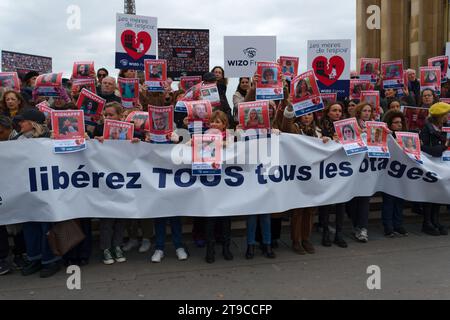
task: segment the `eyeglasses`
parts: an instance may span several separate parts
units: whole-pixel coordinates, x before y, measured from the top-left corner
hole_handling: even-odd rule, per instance
[[[98,74],[97,76],[98,78],[102,78],[108,76],[105,74]]]
[[[426,98],[433,97],[433,95],[427,94],[428,95],[424,95],[422,96]]]

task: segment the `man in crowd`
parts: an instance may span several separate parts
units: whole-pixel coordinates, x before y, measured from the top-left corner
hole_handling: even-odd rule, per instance
[[[121,103],[121,98],[115,95],[116,85],[116,80],[112,77],[107,76],[102,80],[101,87],[101,91],[99,92],[99,96],[107,101],[106,102],[106,103],[115,102]]]

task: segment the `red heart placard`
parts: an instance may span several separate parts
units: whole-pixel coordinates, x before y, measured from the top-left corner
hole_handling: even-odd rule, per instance
[[[317,79],[323,84],[327,86],[333,85],[337,81],[338,81],[342,74],[345,68],[345,61],[339,56],[334,56],[329,60],[324,56],[319,56],[314,59],[313,64],[313,69],[315,73]]]
[[[149,33],[142,31],[137,34],[132,30],[125,30],[121,36],[121,42],[123,47],[129,56],[135,60],[138,60],[144,56],[150,48],[152,43],[152,39]]]

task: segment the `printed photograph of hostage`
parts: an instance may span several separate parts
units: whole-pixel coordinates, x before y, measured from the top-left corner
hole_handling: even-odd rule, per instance
[[[356,141],[356,134],[354,128],[350,125],[346,125],[342,127],[342,131],[343,141],[346,142],[352,142]]]
[[[76,118],[68,117],[62,117],[58,119],[59,123],[59,135],[66,136],[72,136],[73,134],[78,132],[78,121]]]
[[[169,129],[168,120],[168,113],[157,112],[153,112],[152,116],[153,130],[156,131],[165,131]]]
[[[414,153],[417,151],[416,142],[415,142],[413,137],[402,137],[402,140],[403,148],[406,152],[410,153]]]
[[[262,74],[262,78],[261,83],[265,85],[274,85],[278,84],[278,74],[277,69],[273,68],[264,68]]]

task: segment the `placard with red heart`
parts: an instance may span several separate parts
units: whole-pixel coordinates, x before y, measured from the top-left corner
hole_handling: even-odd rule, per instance
[[[121,36],[121,42],[123,47],[126,52],[132,59],[137,60],[141,59],[147,53],[150,48],[152,43],[152,39],[149,33],[142,31],[137,34],[132,30],[125,30]]]
[[[317,56],[313,61],[312,66],[315,73],[316,78],[323,84],[327,86],[331,86],[339,80],[345,68],[345,62],[343,58],[339,56],[334,56],[329,59],[324,56]]]

